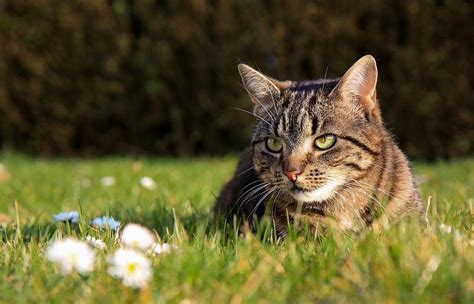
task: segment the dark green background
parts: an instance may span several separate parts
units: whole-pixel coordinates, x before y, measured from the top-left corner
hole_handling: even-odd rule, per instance
[[[248,140],[253,120],[232,107],[251,109],[251,103],[243,89],[236,68],[236,62],[240,59],[279,79],[304,79],[328,76],[339,76],[362,55],[370,53],[377,59],[379,70],[378,94],[387,125],[396,135],[403,149],[412,157],[429,159],[459,157],[474,152],[474,109],[473,90],[474,18],[472,1],[250,1],[236,0],[214,1],[138,1],[112,0],[66,1],[62,0],[12,1],[0,0],[0,142],[4,148],[49,155],[143,154],[165,154],[180,155],[225,153],[240,150]]]

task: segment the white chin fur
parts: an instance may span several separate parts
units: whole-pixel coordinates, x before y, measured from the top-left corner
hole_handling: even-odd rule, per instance
[[[293,191],[291,194],[296,200],[300,202],[321,202],[327,200],[331,198],[335,195],[335,191],[339,186],[343,184],[343,182],[339,180],[331,180],[318,189],[312,191],[298,192],[294,193]]]

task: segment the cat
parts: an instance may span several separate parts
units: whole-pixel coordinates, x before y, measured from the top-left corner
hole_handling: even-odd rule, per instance
[[[273,79],[242,63],[237,67],[254,107],[253,114],[256,120],[250,145],[243,152],[233,177],[223,188],[213,209],[215,218],[224,217],[231,222],[235,216],[241,223],[249,223],[252,227],[268,210],[280,236],[286,236],[288,224],[305,223],[315,234],[322,234],[330,226],[345,232],[362,230],[366,227],[380,228],[384,224],[394,222],[407,215],[423,214],[424,206],[407,159],[398,147],[389,131],[385,128],[376,94],[376,87],[378,74],[376,62],[373,56],[367,55],[359,59],[340,79],[324,79],[309,81],[280,81]]]

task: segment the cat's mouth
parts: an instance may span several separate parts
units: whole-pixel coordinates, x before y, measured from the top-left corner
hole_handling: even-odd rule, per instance
[[[302,202],[323,202],[331,198],[336,195],[337,189],[344,183],[337,180],[332,180],[314,189],[308,189],[300,187],[296,185],[293,185],[289,192],[297,201]]]
[[[313,191],[311,189],[307,189],[302,187],[296,186],[298,185],[293,185],[293,187],[289,190],[293,193],[309,192]]]

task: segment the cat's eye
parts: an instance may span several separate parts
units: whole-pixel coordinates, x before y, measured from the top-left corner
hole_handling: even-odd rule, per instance
[[[265,142],[266,149],[273,153],[277,153],[281,151],[283,147],[283,144],[281,140],[277,138],[269,137],[268,137]]]
[[[314,143],[317,148],[324,150],[331,148],[335,144],[336,140],[336,136],[329,134],[328,135],[324,135],[319,137],[315,139]]]

